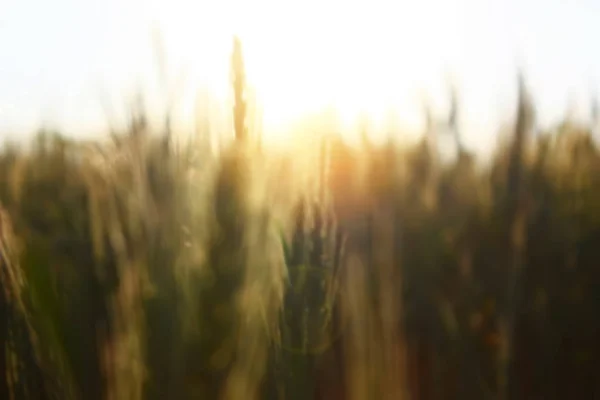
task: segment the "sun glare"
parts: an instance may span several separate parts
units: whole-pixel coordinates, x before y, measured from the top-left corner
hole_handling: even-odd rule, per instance
[[[425,77],[431,75],[432,69],[443,70],[443,54],[438,54],[434,59],[418,50],[427,46],[439,32],[425,31],[414,24],[409,16],[391,2],[377,2],[307,1],[303,2],[226,0],[221,2],[203,1],[196,4],[180,1],[173,3],[158,3],[159,22],[170,52],[177,55],[174,62],[186,65],[189,85],[208,88],[213,97],[222,102],[228,101],[230,95],[229,66],[232,36],[238,34],[242,42],[251,103],[256,102],[260,111],[262,134],[267,142],[282,143],[289,140],[290,132],[309,116],[313,118],[327,110],[335,110],[339,124],[346,130],[356,127],[359,121],[367,118],[371,124],[384,130],[386,124],[399,115],[406,120],[415,122],[415,95],[427,82]],[[425,6],[419,12],[429,15]]]

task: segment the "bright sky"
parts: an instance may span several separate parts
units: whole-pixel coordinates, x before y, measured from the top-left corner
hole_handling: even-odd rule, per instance
[[[222,99],[227,98],[231,35],[234,31],[242,36],[249,78],[263,109],[264,127],[272,138],[294,119],[334,103],[347,124],[366,112],[382,127],[389,123],[387,110],[395,110],[407,127],[419,127],[422,92],[428,91],[435,104],[444,107],[444,77],[450,73],[458,81],[464,114],[462,122],[467,143],[476,148],[486,148],[492,141],[491,129],[513,104],[515,92],[515,65],[522,65],[527,71],[545,123],[561,117],[570,103],[586,108],[592,92],[600,86],[600,56],[595,45],[600,35],[600,5],[590,0],[569,1],[547,0],[424,0],[414,1],[370,0],[277,0],[97,0],[0,0],[0,138],[30,133],[41,124],[50,124],[76,136],[104,129],[108,119],[120,118],[137,87],[145,90],[153,110],[164,110],[169,98],[174,99],[175,119],[189,121],[204,88]],[[160,82],[153,33],[158,26],[162,34],[167,63],[165,83]]]

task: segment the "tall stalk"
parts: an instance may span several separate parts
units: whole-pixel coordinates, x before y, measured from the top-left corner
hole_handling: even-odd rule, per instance
[[[23,301],[23,294],[24,280],[18,262],[18,254],[14,237],[8,215],[0,205],[0,289],[2,293],[0,297],[0,339],[2,344],[0,348],[0,395],[4,398],[13,400],[20,399],[50,399],[52,395],[61,396],[60,392],[56,392],[49,377],[44,375],[41,369],[41,360],[30,323],[30,317]]]
[[[499,374],[499,399],[514,399],[516,394],[515,350],[516,323],[522,297],[521,289],[526,243],[526,221],[527,217],[525,199],[525,163],[524,158],[526,147],[527,136],[533,122],[533,111],[531,102],[522,76],[519,76],[518,87],[518,106],[512,145],[509,155],[509,161],[507,175],[507,186],[505,215],[509,224],[508,239],[508,253],[510,257],[508,261],[506,303],[500,327],[503,337],[503,345],[501,349]]]
[[[246,122],[247,103],[246,102],[246,78],[241,40],[236,36],[234,39],[233,48],[231,59],[231,69],[234,98],[233,114],[235,138],[239,141],[246,139],[247,135]]]

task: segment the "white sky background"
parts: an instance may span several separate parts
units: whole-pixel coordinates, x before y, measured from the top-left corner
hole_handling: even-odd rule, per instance
[[[235,30],[242,35],[249,77],[262,101],[266,129],[281,130],[283,125],[299,115],[335,103],[347,119],[365,111],[383,121],[385,108],[395,108],[410,127],[421,119],[420,92],[428,89],[437,105],[444,106],[444,75],[450,72],[459,83],[463,115],[461,121],[468,145],[481,149],[493,144],[493,133],[501,117],[511,112],[515,96],[516,64],[525,67],[543,122],[550,122],[563,116],[570,103],[582,107],[584,117],[593,91],[600,87],[600,52],[595,45],[600,38],[600,6],[591,1],[523,0],[425,0],[415,1],[353,0],[270,1],[266,0],[173,0],[0,0],[0,138],[29,135],[41,124],[49,124],[75,136],[103,131],[109,118],[120,118],[137,87],[149,94],[152,110],[164,110],[165,91],[174,92],[179,120],[189,120],[200,88],[207,88],[221,98],[227,96],[231,34]],[[160,27],[166,50],[167,84],[160,86],[152,37],[153,27]]]

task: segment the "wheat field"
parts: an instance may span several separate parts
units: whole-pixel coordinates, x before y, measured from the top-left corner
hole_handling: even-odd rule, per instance
[[[443,132],[431,125],[416,145],[372,144],[366,135],[360,146],[347,145],[335,131],[312,144],[308,152],[272,154],[246,132],[243,63],[234,64],[234,140],[216,153],[209,150],[201,133],[184,141],[175,139],[171,131],[151,129],[143,112],[133,113],[126,131],[107,134],[105,140],[79,142],[48,131],[40,132],[29,148],[5,144],[0,153],[0,399],[140,400],[145,399],[355,399],[537,399],[594,398],[600,395],[600,270],[596,264],[600,251],[600,152],[594,140],[594,128],[566,120],[547,133],[536,128],[534,105],[521,78],[518,110],[493,158],[482,163],[460,144],[460,130],[452,119],[443,122],[455,134],[456,157],[443,161],[437,144]]]

